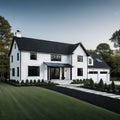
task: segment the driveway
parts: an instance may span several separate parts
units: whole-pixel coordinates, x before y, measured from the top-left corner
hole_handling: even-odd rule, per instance
[[[45,86],[45,88],[59,92],[64,94],[67,95],[71,96],[80,100],[82,100],[95,105],[98,106],[102,107],[109,110],[120,114],[120,101],[119,99],[115,99],[104,96],[98,95],[91,93],[81,91],[67,88],[58,86]]]

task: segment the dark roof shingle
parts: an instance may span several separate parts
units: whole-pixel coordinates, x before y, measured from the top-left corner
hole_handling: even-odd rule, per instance
[[[88,68],[104,68],[102,69],[106,68],[104,69],[110,69],[110,68],[107,63],[103,60],[94,52],[89,52],[89,55],[93,58],[94,62],[94,65],[92,66],[88,66]]]
[[[80,45],[82,47],[88,57],[88,54],[86,50],[82,44],[81,43],[75,44],[62,43],[58,42],[51,41],[38,39],[29,38],[21,37],[15,37],[14,36],[13,41],[15,40],[17,43],[19,50],[24,51],[31,51],[38,52],[49,53],[62,54],[66,54],[64,55],[68,54],[72,54],[74,50],[75,50],[78,45]]]

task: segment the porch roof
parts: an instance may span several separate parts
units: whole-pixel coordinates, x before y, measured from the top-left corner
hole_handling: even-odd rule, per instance
[[[44,62],[44,64],[45,64],[49,67],[72,67],[72,65],[64,63],[56,63]]]

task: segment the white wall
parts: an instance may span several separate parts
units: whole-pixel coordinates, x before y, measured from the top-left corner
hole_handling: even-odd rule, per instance
[[[60,63],[69,63],[71,62],[69,58],[71,57],[68,55],[61,55],[61,61],[51,61],[51,54],[39,53],[37,53],[37,60],[30,60],[30,52],[22,51],[21,54],[21,66],[22,64],[21,69],[21,80],[25,80],[27,79],[29,80],[34,79],[32,80],[37,79],[35,80],[42,79],[47,80],[47,67],[44,63],[43,65],[43,62]],[[28,76],[28,66],[40,66],[40,76],[35,77],[35,76],[32,77]]]
[[[108,69],[98,69],[92,68],[88,68],[88,72],[89,73],[89,71],[97,71],[99,73],[97,74],[89,74],[88,75],[89,80],[91,77],[94,81],[94,82],[98,83],[100,80],[101,78],[105,83],[106,81],[106,83],[110,81],[110,70]],[[100,74],[101,71],[107,72],[107,74]]]
[[[15,41],[14,41],[13,45],[10,56],[10,79],[20,80],[20,52],[17,45]],[[15,76],[12,76],[12,68],[15,68]],[[17,77],[17,67],[19,67],[19,77]],[[19,53],[19,61],[17,61],[17,53]],[[13,62],[11,62],[11,56],[13,56]],[[15,43],[16,45],[16,50],[15,47]]]
[[[83,50],[80,45],[75,49],[75,50],[72,55],[72,67],[73,65],[72,72],[72,79],[86,79],[87,77],[87,58],[86,54]],[[77,68],[83,68],[83,76],[77,76]],[[79,55],[83,56],[83,62],[77,62],[77,56]]]

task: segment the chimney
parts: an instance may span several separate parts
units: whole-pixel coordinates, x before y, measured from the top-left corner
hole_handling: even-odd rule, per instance
[[[15,33],[16,38],[17,37],[21,37],[21,33],[18,29]]]

